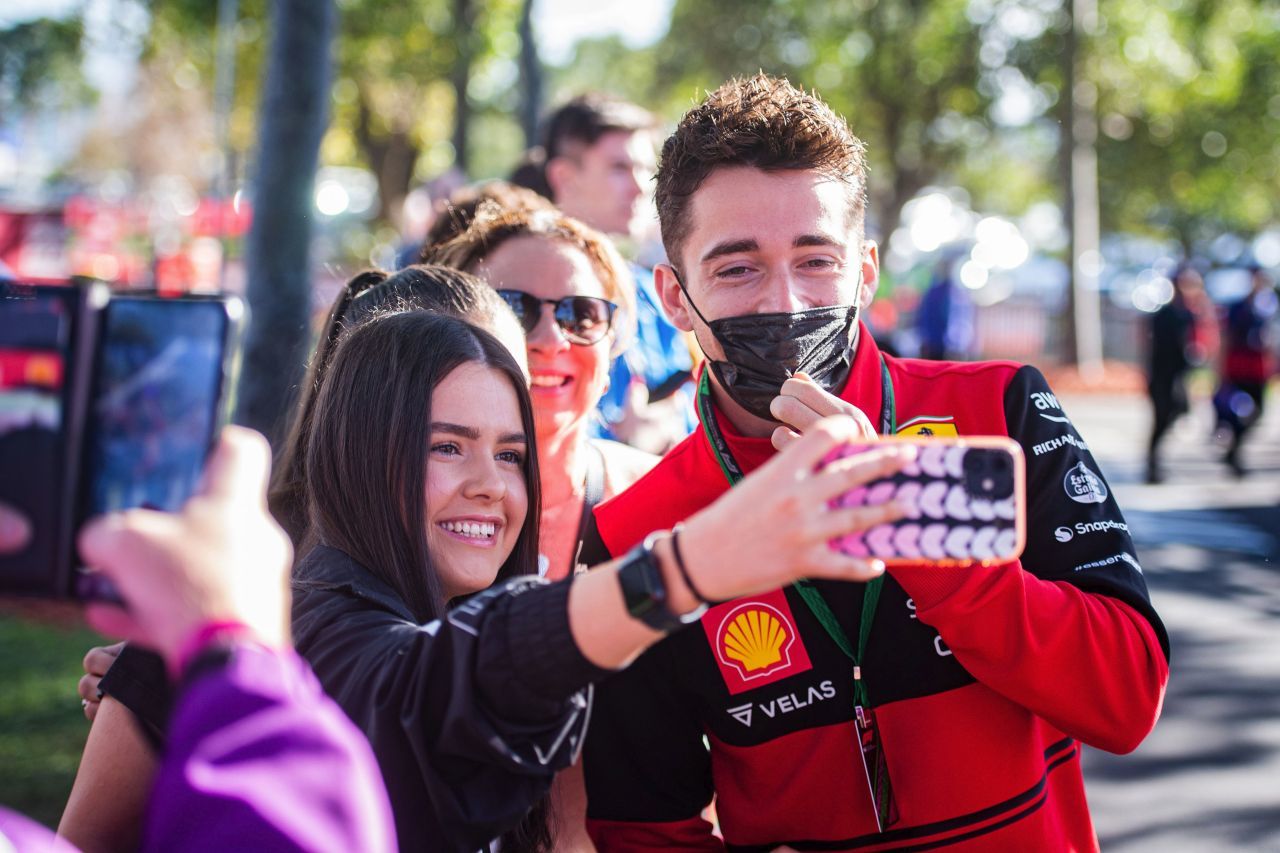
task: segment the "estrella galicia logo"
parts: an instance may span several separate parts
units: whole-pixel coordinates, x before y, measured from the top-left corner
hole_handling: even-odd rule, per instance
[[[1059,542],[1064,543],[1072,540],[1074,537],[1073,531],[1068,527],[1064,526],[1060,526],[1054,530],[1055,539]]]
[[[1067,496],[1074,501],[1083,504],[1102,503],[1107,500],[1109,493],[1101,477],[1089,469],[1083,462],[1079,462],[1066,473],[1063,483]]]

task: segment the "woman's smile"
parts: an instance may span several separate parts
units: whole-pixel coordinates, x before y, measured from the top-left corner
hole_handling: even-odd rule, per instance
[[[494,548],[497,542],[497,534],[504,526],[502,520],[495,518],[461,518],[437,522],[437,525],[453,538],[474,546],[484,548]]]

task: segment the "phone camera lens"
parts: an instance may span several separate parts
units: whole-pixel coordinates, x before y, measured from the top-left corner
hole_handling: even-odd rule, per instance
[[[1012,495],[1014,485],[1013,470],[1010,458],[1004,453],[998,450],[981,448],[972,448],[964,456],[964,486],[971,496],[991,500],[1001,500]]]

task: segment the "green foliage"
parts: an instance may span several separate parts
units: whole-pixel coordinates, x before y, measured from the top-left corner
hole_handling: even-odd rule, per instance
[[[92,94],[80,70],[84,37],[83,24],[78,15],[62,19],[39,18],[18,23],[0,30],[0,115],[22,107],[43,104],[54,106],[84,103],[91,99]]]
[[[1129,0],[1111,0],[1102,5],[1106,26],[1094,39],[1093,74],[1098,83],[1098,102],[1102,133],[1099,141],[1104,227],[1110,230],[1145,231],[1176,237],[1187,247],[1201,246],[1222,230],[1251,235],[1280,217],[1280,63],[1280,10],[1274,4],[1239,0],[1193,0],[1155,5]],[[1125,188],[1107,193],[1106,187]]]
[[[91,646],[104,644],[102,638],[87,630],[52,627],[9,615],[0,615],[0,685],[0,766],[0,803],[55,828],[69,794],[88,730],[76,691],[83,656]]]
[[[652,50],[653,58],[636,62],[650,84],[642,91],[627,92],[672,118],[725,79],[764,70],[817,90],[868,144],[872,171],[873,208],[887,233],[896,225],[901,206],[920,189],[956,169],[966,152],[985,143],[990,133],[986,113],[992,97],[979,86],[983,69],[978,60],[982,29],[969,15],[970,0],[884,0],[818,4],[797,0],[677,0],[669,34]],[[578,58],[598,63],[602,47],[579,51]]]

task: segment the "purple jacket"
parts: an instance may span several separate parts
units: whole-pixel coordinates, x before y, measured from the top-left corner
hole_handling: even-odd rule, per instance
[[[321,689],[305,663],[295,653],[279,654],[243,645],[218,661],[208,654],[199,659],[182,692],[171,723],[166,754],[150,800],[143,845],[145,850],[239,850],[394,851],[396,844],[391,813],[381,775],[365,738]],[[0,848],[7,837],[18,851],[68,851],[72,847],[26,820],[0,809]]]

